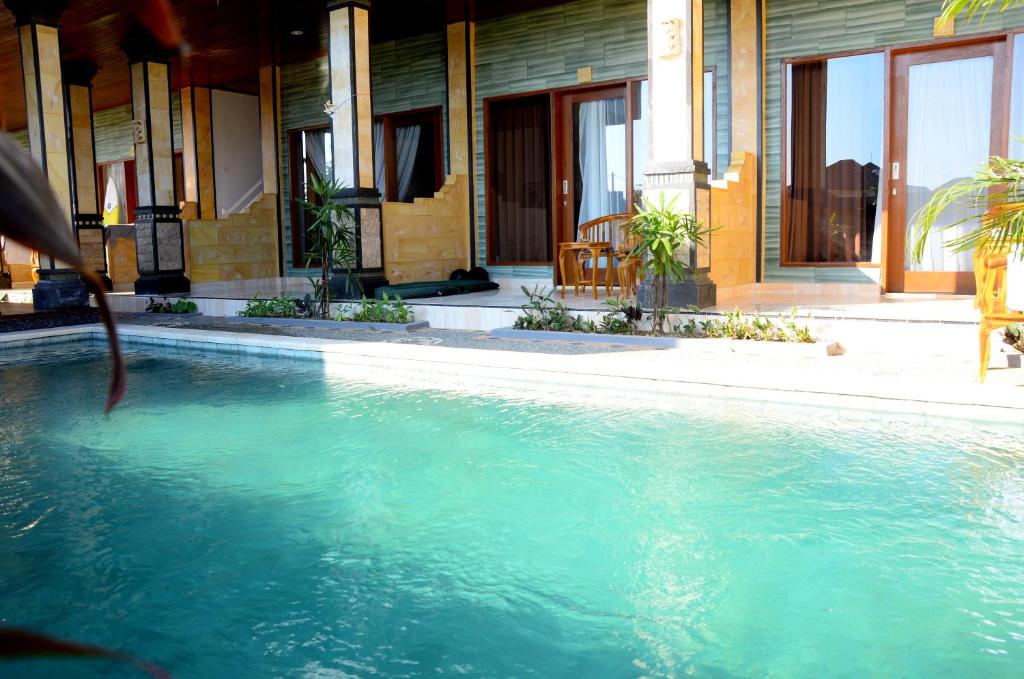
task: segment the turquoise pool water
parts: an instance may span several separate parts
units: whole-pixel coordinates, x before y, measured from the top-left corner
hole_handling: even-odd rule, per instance
[[[795,410],[755,416],[741,403],[706,415],[719,404],[696,402],[693,415],[550,405],[364,386],[323,375],[317,364],[282,360],[133,352],[127,401],[108,419],[101,412],[109,365],[94,345],[0,358],[0,621],[129,651],[163,665],[177,677],[409,677],[462,675],[496,677],[797,677],[818,676],[1019,677],[1024,666],[1024,446],[1020,430],[901,421],[823,410]],[[45,661],[0,666],[2,676],[130,676],[106,664]]]

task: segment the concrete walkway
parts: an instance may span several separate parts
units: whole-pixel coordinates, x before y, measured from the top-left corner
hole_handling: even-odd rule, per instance
[[[570,349],[571,343],[537,344],[488,339],[479,333],[466,333],[453,345],[444,346],[441,334],[430,330],[408,337],[366,332],[349,339],[290,336],[286,333],[254,334],[195,327],[168,327],[122,324],[120,333],[128,343],[159,344],[188,349],[207,349],[320,359],[328,373],[369,382],[433,388],[478,391],[567,402],[600,403],[604,407],[671,407],[683,398],[682,407],[694,407],[692,397],[738,399],[768,407],[782,402],[827,408],[840,415],[845,409],[872,410],[884,415],[915,413],[942,418],[979,418],[1024,425],[1024,370],[1008,367],[1005,353],[999,357],[1005,367],[994,367],[985,385],[975,383],[976,367],[973,354],[951,355],[938,348],[923,347],[916,353],[851,349],[845,356],[827,357],[824,345],[774,344],[693,338],[674,350],[628,350],[590,345]],[[103,337],[98,325],[41,333],[10,333],[0,338],[0,344],[33,342],[33,337]],[[704,401],[702,407],[725,407]]]

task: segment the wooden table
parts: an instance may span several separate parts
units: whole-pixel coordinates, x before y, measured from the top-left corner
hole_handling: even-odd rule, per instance
[[[581,272],[575,268],[575,259],[580,251],[590,251],[593,268],[592,279],[593,297],[597,299],[597,289],[598,265],[601,254],[608,254],[608,263],[605,280],[606,294],[610,292],[614,264],[612,254],[613,248],[610,242],[595,241],[591,242],[582,241],[564,242],[559,244],[558,255],[559,268],[561,277],[561,298],[565,298],[566,280],[565,257],[570,254],[574,259],[574,273],[577,274],[574,283],[574,295],[578,295],[580,286]]]

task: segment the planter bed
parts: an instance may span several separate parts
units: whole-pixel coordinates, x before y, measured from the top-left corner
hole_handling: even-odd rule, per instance
[[[407,324],[374,322],[364,322],[289,318],[235,317],[226,317],[220,320],[232,323],[245,324],[266,324],[331,329],[369,330],[391,332],[410,332],[430,328],[429,321],[415,321]]]
[[[509,339],[569,342],[584,342],[638,346],[663,349],[681,346],[682,338],[660,336],[630,335],[532,330],[523,330],[510,327],[492,329],[490,335],[496,338]]]

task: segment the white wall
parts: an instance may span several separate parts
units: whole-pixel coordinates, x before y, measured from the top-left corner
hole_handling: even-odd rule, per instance
[[[211,90],[212,126],[217,215],[221,219],[247,193],[252,200],[262,192],[262,161],[260,139],[258,96],[215,90]],[[261,187],[249,195],[250,190],[258,183]]]

